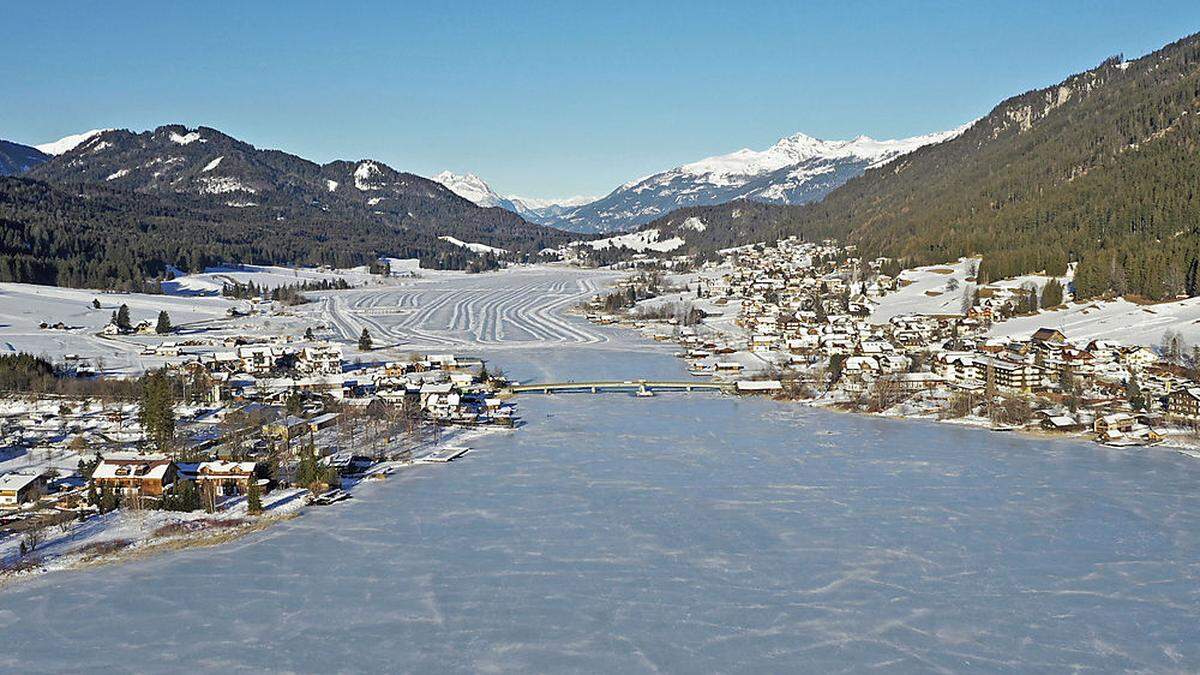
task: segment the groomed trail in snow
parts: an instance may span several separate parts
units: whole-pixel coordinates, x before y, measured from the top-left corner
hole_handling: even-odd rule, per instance
[[[313,294],[321,300],[314,308],[345,341],[356,340],[365,327],[376,342],[405,347],[456,348],[483,345],[509,347],[536,347],[551,344],[594,344],[608,341],[610,337],[585,321],[564,317],[562,311],[600,292],[613,275],[581,273],[577,270],[540,268],[479,275],[439,275],[403,286],[368,288]]]

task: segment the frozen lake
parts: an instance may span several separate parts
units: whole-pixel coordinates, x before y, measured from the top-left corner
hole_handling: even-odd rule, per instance
[[[651,671],[824,672],[879,667],[907,671],[1197,670],[1200,656],[1200,463],[1167,451],[1117,451],[1079,442],[1052,442],[949,426],[844,415],[766,401],[703,395],[620,396],[557,395],[519,399],[525,428],[472,440],[473,452],[451,465],[420,467],[359,491],[355,499],[226,546],[181,552],[119,566],[51,575],[0,592],[0,669],[18,671],[227,669],[327,671]],[[619,339],[497,353],[494,363],[527,380],[682,376],[668,347]]]

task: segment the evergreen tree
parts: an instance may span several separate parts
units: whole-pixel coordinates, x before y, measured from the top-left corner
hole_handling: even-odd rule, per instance
[[[1145,400],[1136,376],[1137,375],[1131,374],[1126,384],[1126,398],[1131,407],[1135,410],[1142,410],[1145,406]]]
[[[250,476],[247,492],[247,508],[249,513],[255,515],[259,514],[263,511],[263,507],[261,499],[261,490],[256,476]]]
[[[99,501],[99,512],[102,514],[108,513],[119,507],[119,500],[117,494],[110,488],[106,486],[101,489]]]
[[[358,341],[358,349],[361,351],[370,351],[373,347],[373,342],[371,337],[367,328],[363,328],[362,332]]]
[[[186,480],[181,480],[168,492],[164,494],[161,504],[162,508],[166,510],[184,512],[192,512],[198,510],[202,507],[202,501],[200,493],[196,486],[194,481]]]
[[[1019,311],[1030,314],[1037,313],[1039,306],[1038,287],[1032,282],[1027,282],[1021,287],[1025,295]]]
[[[824,323],[827,319],[827,315],[822,297],[820,294],[814,294],[811,298],[812,308],[814,312],[814,320],[818,323]]]
[[[311,341],[315,340],[315,336],[311,327],[307,327],[304,336],[306,340]]]
[[[123,303],[113,315],[113,323],[122,330],[127,330],[131,329],[130,311],[127,305]]]
[[[1078,408],[1078,395],[1075,384],[1075,380],[1072,368],[1068,365],[1064,365],[1059,374],[1059,388],[1062,394],[1070,412],[1075,413]]]
[[[310,442],[301,448],[296,473],[296,484],[308,488],[315,494],[326,487],[340,485],[340,480],[335,469],[331,467],[322,467],[318,460],[314,446]]]
[[[1041,305],[1044,309],[1058,306],[1063,303],[1063,289],[1062,285],[1057,278],[1051,278],[1045,286],[1042,293]]]
[[[294,416],[299,416],[303,410],[303,400],[299,394],[293,392],[286,400],[285,408],[287,413]]]
[[[830,385],[835,384],[841,379],[845,358],[843,354],[834,354],[830,356],[829,363]]]
[[[159,312],[155,330],[157,334],[166,334],[171,333],[173,329],[168,313],[164,310]]]
[[[165,368],[145,374],[142,380],[142,391],[139,410],[139,420],[147,436],[158,451],[163,452],[170,450],[174,437],[175,428],[174,407],[174,395],[171,382]]]

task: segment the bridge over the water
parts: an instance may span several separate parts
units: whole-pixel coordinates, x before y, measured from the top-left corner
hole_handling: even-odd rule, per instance
[[[512,394],[533,393],[547,394],[560,392],[567,393],[607,393],[614,392],[629,393],[671,391],[687,392],[700,391],[736,392],[735,382],[719,382],[710,380],[700,381],[671,381],[625,380],[623,381],[590,381],[522,384],[509,387],[504,391]]]

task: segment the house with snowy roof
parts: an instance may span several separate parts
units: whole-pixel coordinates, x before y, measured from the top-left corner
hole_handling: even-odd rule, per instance
[[[18,508],[22,505],[36,500],[41,494],[45,486],[44,476],[38,472],[13,472],[0,475],[0,509],[13,509]]]
[[[103,458],[95,468],[91,476],[92,481],[98,489],[111,489],[123,495],[132,495],[158,497],[175,482],[177,474],[177,468],[174,462],[162,455],[145,455],[120,453]]]

